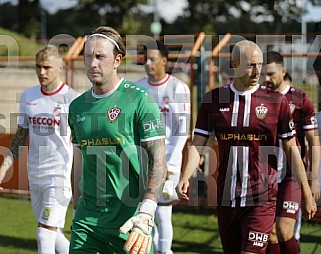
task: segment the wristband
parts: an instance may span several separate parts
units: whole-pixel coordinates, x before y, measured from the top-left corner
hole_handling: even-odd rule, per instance
[[[143,213],[151,215],[153,217],[157,207],[157,203],[154,201],[150,199],[145,199],[141,202],[139,210],[139,213]]]

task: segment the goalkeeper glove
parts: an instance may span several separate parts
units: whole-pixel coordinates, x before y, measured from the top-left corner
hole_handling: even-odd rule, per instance
[[[154,215],[157,205],[157,203],[149,199],[144,199],[141,204],[137,215],[133,217],[126,221],[124,225],[120,228],[120,232],[124,234],[131,230],[131,232],[127,240],[124,245],[124,249],[132,254],[146,254],[150,253],[151,246],[152,242],[152,237],[151,235],[154,224]]]

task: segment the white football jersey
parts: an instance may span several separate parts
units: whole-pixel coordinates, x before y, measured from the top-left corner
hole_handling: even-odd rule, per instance
[[[20,127],[29,129],[28,173],[30,184],[38,182],[50,184],[58,180],[70,185],[70,180],[73,155],[73,149],[71,141],[71,132],[68,123],[68,116],[69,106],[72,100],[80,94],[73,89],[62,83],[55,91],[48,93],[44,92],[40,86],[31,87],[22,94],[20,101],[20,113],[18,123]]]
[[[155,99],[159,106],[160,111],[163,113],[166,129],[166,139],[165,141],[166,147],[167,167],[169,172],[180,172],[182,161],[182,152],[190,131],[190,91],[188,85],[179,79],[166,73],[166,77],[162,80],[156,83],[150,82],[147,77],[137,81],[138,84],[148,89],[151,94]]]

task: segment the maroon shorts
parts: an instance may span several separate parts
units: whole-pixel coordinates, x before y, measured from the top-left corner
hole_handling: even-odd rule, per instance
[[[286,217],[290,218],[297,219],[298,214],[301,204],[301,191],[299,183],[291,178],[285,178],[278,186],[277,204],[276,213],[276,217]]]
[[[242,207],[226,207],[219,206],[217,210],[218,214],[218,221],[220,236],[224,253],[229,254],[238,254],[242,251],[257,253],[265,253],[268,242],[269,235],[272,230],[275,217],[275,211],[276,207],[274,203],[273,205]]]

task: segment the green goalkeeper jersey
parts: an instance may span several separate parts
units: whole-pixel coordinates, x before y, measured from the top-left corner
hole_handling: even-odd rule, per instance
[[[114,90],[103,96],[96,96],[91,88],[71,103],[69,111],[69,122],[72,133],[72,143],[80,146],[83,158],[82,179],[80,186],[81,198],[78,205],[85,207],[86,212],[79,211],[80,217],[86,218],[87,222],[94,225],[105,227],[119,227],[134,214],[146,191],[148,176],[148,161],[146,151],[140,146],[142,142],[166,137],[165,136],[164,123],[157,105],[149,94],[147,90],[132,82],[121,79]]]

